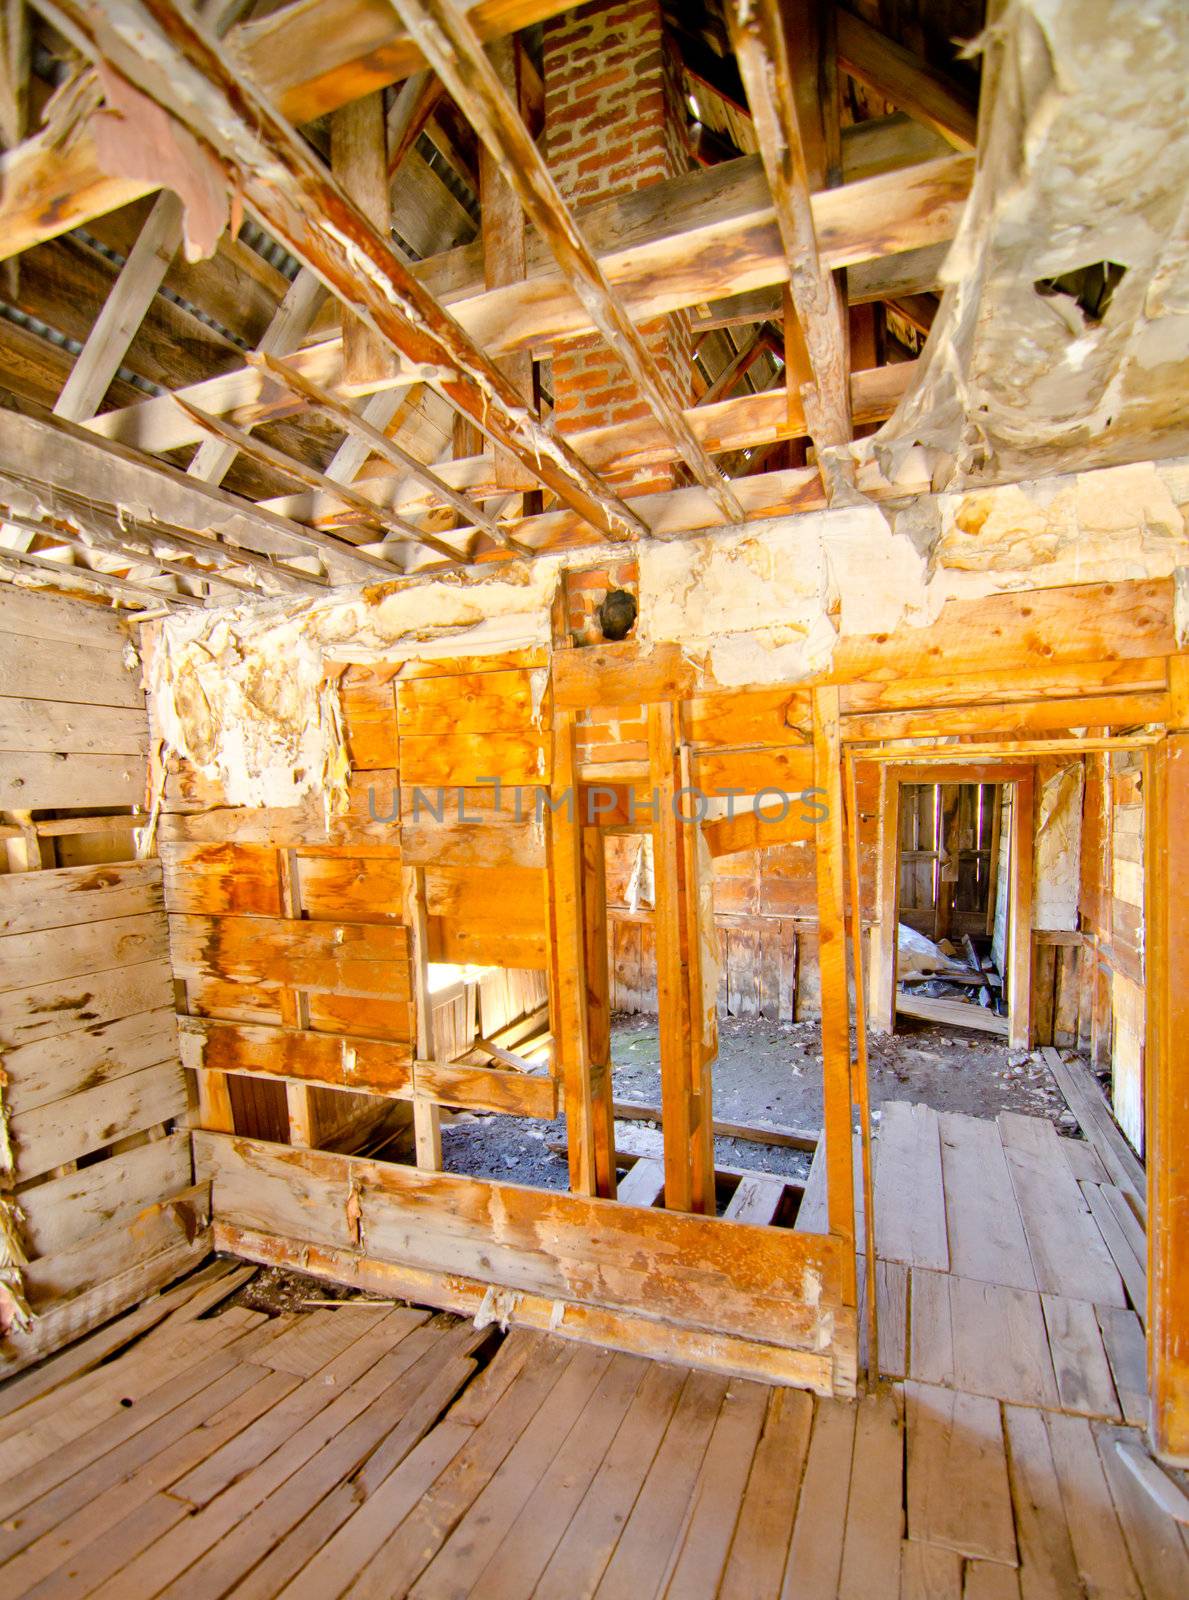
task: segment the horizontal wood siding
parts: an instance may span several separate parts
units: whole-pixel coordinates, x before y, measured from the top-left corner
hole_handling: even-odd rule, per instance
[[[0,1377],[16,1370],[127,1307],[197,1262],[209,1248],[209,1193],[194,1189],[188,1131],[189,1096],[178,1056],[161,863],[135,857],[136,832],[121,812],[146,804],[148,729],[140,676],[125,632],[110,610],[0,586],[0,805],[24,825],[24,833],[5,842],[7,872],[0,874],[0,1042],[7,1163],[0,1180],[27,1261],[20,1274],[33,1325],[0,1341]],[[87,810],[74,820],[53,814]]]

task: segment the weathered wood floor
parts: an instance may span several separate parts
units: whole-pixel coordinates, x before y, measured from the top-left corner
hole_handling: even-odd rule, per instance
[[[883,1368],[895,1379],[857,1402],[823,1400],[514,1331],[506,1336],[424,1310],[360,1304],[270,1318],[240,1308],[217,1310],[241,1274],[210,1267],[162,1302],[162,1321],[145,1333],[143,1308],[122,1352],[111,1329],[0,1388],[0,1591],[6,1596],[103,1596],[105,1600],[366,1596],[731,1597],[845,1597],[849,1600],[1183,1599],[1189,1592],[1189,1550],[1183,1530],[1143,1490],[1115,1448],[1142,1406],[1143,1334],[1128,1295],[1141,1292],[1142,1247],[1087,1146],[1057,1139],[1048,1123],[1005,1116],[999,1125],[907,1106],[885,1108],[876,1174]]]

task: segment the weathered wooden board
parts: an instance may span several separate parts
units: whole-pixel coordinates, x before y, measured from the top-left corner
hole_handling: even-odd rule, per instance
[[[2,1094],[9,1114],[19,1114],[150,1066],[177,1058],[177,1036],[172,1006],[134,1013],[4,1050],[4,1068],[7,1079]]]
[[[352,1252],[360,1243],[340,1197],[354,1189],[369,1257],[435,1272],[454,1272],[528,1293],[640,1312],[678,1324],[805,1350],[828,1333],[841,1289],[837,1243],[826,1238],[635,1207],[576,1195],[533,1190],[198,1132],[195,1150],[200,1172],[213,1176],[216,1211],[221,1223]]]
[[[407,999],[409,994],[408,933],[402,926],[304,921],[259,917],[178,915],[169,917],[173,966],[176,976],[242,979],[250,983],[280,984],[335,993]]]
[[[0,696],[79,704],[137,708],[143,711],[144,699],[137,672],[127,667],[121,649],[58,640],[52,650],[38,647],[27,638],[0,632]]]
[[[41,870],[0,876],[0,935],[34,933],[162,910],[161,867],[155,860]]]
[[[101,1230],[127,1227],[141,1212],[186,1189],[191,1183],[190,1135],[186,1130],[141,1145],[28,1188],[20,1195],[21,1237],[30,1256],[47,1257],[76,1246],[83,1239]],[[124,1259],[116,1270],[130,1264]]]
[[[148,732],[143,708],[97,706],[24,698],[0,698],[0,750],[80,755],[119,755],[148,757]]]
[[[85,975],[80,978],[37,983],[26,988],[0,992],[0,1037],[13,1046],[67,1034],[77,1029],[97,1027],[129,1015],[173,1005],[172,975],[167,960],[157,959]]]
[[[115,807],[142,805],[145,799],[145,758],[129,755],[4,752],[0,754],[0,807],[7,809]]]
[[[210,1213],[210,1185],[205,1183],[153,1199],[123,1222],[93,1233],[75,1245],[30,1262],[21,1272],[33,1311],[65,1301],[115,1277],[136,1261],[153,1259],[181,1244],[191,1246],[208,1232]]]
[[[164,1064],[151,1066],[11,1118],[9,1126],[17,1180],[25,1180],[111,1144],[131,1134],[185,1115],[189,1106],[181,1066]]]
[[[387,1094],[412,1093],[412,1050],[407,1043],[179,1016],[178,1023],[182,1064],[190,1068],[265,1075]]]
[[[51,981],[79,980],[103,971],[162,958],[167,950],[165,923],[159,912],[147,912],[30,933],[0,935],[0,988],[16,989]]]

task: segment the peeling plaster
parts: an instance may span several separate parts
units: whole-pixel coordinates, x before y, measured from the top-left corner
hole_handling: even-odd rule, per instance
[[[957,487],[1185,451],[1189,435],[1183,401],[1189,369],[1189,135],[1185,91],[1189,62],[1183,0],[1135,0],[1125,7],[1102,0],[1009,0],[982,40],[984,101],[976,181],[942,274],[947,288],[910,393],[874,441],[886,470],[916,443],[929,450],[936,484]],[[1033,284],[1107,259],[1127,269],[1100,323],[1087,320],[1072,298],[1041,296]]]
[[[1145,463],[961,493],[922,496],[882,508],[867,504],[810,512],[686,538],[638,543],[640,612],[634,639],[643,648],[676,640],[712,681],[723,687],[797,682],[828,669],[839,638],[930,626],[948,601],[1060,585],[1170,577],[1189,568],[1189,461]],[[564,570],[590,564],[589,549],[521,563],[335,592],[306,601],[277,600],[172,616],[163,621],[149,667],[155,736],[222,787],[229,805],[294,806],[310,793],[344,794],[348,776],[335,685],[344,664],[490,653],[550,645],[552,605]],[[1180,598],[1179,626],[1189,605]]]

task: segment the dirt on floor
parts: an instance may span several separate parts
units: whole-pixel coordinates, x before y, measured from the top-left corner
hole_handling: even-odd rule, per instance
[[[1077,1124],[1039,1054],[1009,1048],[1002,1041],[953,1027],[903,1020],[895,1036],[872,1036],[869,1043],[871,1104],[877,1126],[880,1106],[890,1100],[919,1101],[935,1108],[991,1119],[1004,1110],[1048,1118],[1063,1134],[1077,1134]],[[713,1066],[714,1113],[719,1121],[765,1123],[816,1134],[822,1127],[821,1031],[819,1022],[788,1024],[728,1018],[719,1021],[719,1055]],[[564,1116],[550,1122],[463,1113],[443,1122],[443,1156],[445,1170],[560,1190],[567,1187]],[[656,1017],[624,1016],[615,1018],[612,1033],[614,1098],[655,1106],[660,1104],[659,1032]],[[805,1151],[735,1139],[716,1138],[716,1164],[805,1178],[810,1158]],[[626,1152],[652,1154],[659,1136],[655,1122],[617,1121],[616,1148]]]

